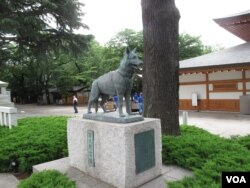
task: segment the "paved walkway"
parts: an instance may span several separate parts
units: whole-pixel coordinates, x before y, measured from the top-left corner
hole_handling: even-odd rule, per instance
[[[188,124],[197,126],[206,130],[214,134],[228,138],[232,136],[241,136],[250,135],[250,116],[244,116],[237,113],[213,112],[200,112],[188,111]],[[72,106],[63,106],[49,105],[51,106],[41,105],[41,106],[30,104],[32,105],[16,105],[18,112],[17,117],[22,118],[36,116],[49,116],[47,115],[56,116],[61,115],[74,116],[81,117],[83,113],[87,113],[87,108],[84,106],[79,106],[78,109],[79,113],[75,114]],[[157,187],[160,187],[164,181],[164,180],[171,181],[182,179],[183,177],[192,175],[192,173],[186,170],[179,167],[173,166],[163,166],[162,172],[162,176],[156,179],[157,180],[152,183],[156,183]],[[86,178],[78,178],[77,185],[78,188],[110,188],[113,187],[102,182],[96,183],[96,180],[90,179],[92,177],[84,176]],[[17,188],[18,181],[15,177],[10,174],[0,174],[0,188]],[[155,185],[149,184],[141,188],[155,187]],[[183,121],[182,112],[180,112],[180,125]],[[79,175],[80,177],[84,174]]]
[[[16,177],[11,174],[4,173],[0,173],[0,188],[16,188],[19,181],[16,179]]]
[[[239,113],[221,112],[202,112],[188,111],[188,125],[194,125],[198,127],[202,128],[212,133],[228,138],[231,136],[244,136],[250,134],[250,115],[240,115]],[[18,112],[17,117],[21,118],[33,116],[64,115],[73,116],[77,116],[81,117],[83,113],[87,112],[86,106],[79,106],[78,109],[79,113],[77,114],[74,113],[73,106],[63,106],[49,105],[51,106],[43,105],[36,105],[33,104],[29,105],[16,105]],[[182,123],[182,112],[180,112],[180,117],[179,119],[181,125]]]
[[[250,115],[240,115],[239,113],[229,112],[199,112],[189,111],[188,114],[188,120],[187,124],[202,128],[210,132],[211,133],[224,137],[229,138],[232,136],[243,136],[250,135]],[[183,123],[182,112],[180,112],[180,116],[179,121],[181,125]]]

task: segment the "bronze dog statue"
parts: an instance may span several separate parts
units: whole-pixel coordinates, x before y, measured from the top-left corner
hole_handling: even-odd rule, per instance
[[[118,69],[107,73],[94,80],[92,84],[91,91],[88,103],[88,113],[91,113],[91,107],[95,102],[96,111],[97,113],[98,107],[98,100],[101,95],[102,100],[100,104],[105,113],[106,111],[104,105],[105,101],[111,96],[117,95],[119,99],[118,104],[118,108],[119,116],[121,117],[125,117],[125,113],[124,115],[122,108],[123,101],[123,97],[125,97],[126,105],[126,112],[130,115],[132,114],[131,109],[131,105],[130,96],[133,84],[133,82],[132,78],[135,71],[143,63],[138,57],[135,52],[135,49],[131,51],[127,48],[124,53],[124,56],[120,63],[120,65]]]

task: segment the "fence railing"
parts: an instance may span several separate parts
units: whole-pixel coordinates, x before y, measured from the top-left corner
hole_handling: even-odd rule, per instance
[[[12,126],[16,126],[17,124],[17,116],[16,118],[17,109],[13,107],[6,107],[0,106],[0,126],[9,126],[7,127],[12,128]]]

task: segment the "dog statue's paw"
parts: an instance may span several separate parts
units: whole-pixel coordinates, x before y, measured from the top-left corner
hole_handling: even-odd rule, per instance
[[[122,117],[125,117],[125,114],[121,114],[118,116]]]
[[[134,112],[129,112],[131,113],[127,113],[130,115],[138,115]]]

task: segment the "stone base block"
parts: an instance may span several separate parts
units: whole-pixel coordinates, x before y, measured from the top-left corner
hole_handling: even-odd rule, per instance
[[[89,113],[83,114],[83,118],[86,119],[94,120],[99,121],[105,122],[118,123],[130,123],[139,121],[143,121],[145,119],[140,115],[127,115],[124,117],[119,117],[119,113],[117,111],[113,112],[106,113],[102,112],[96,113],[87,114]]]
[[[146,118],[142,121],[124,124],[103,122],[77,118],[70,118],[68,122],[67,130],[68,134],[68,146],[70,165],[93,177],[97,178],[119,188],[128,188],[137,187],[161,175],[162,160],[161,153],[161,129],[160,120]]]

